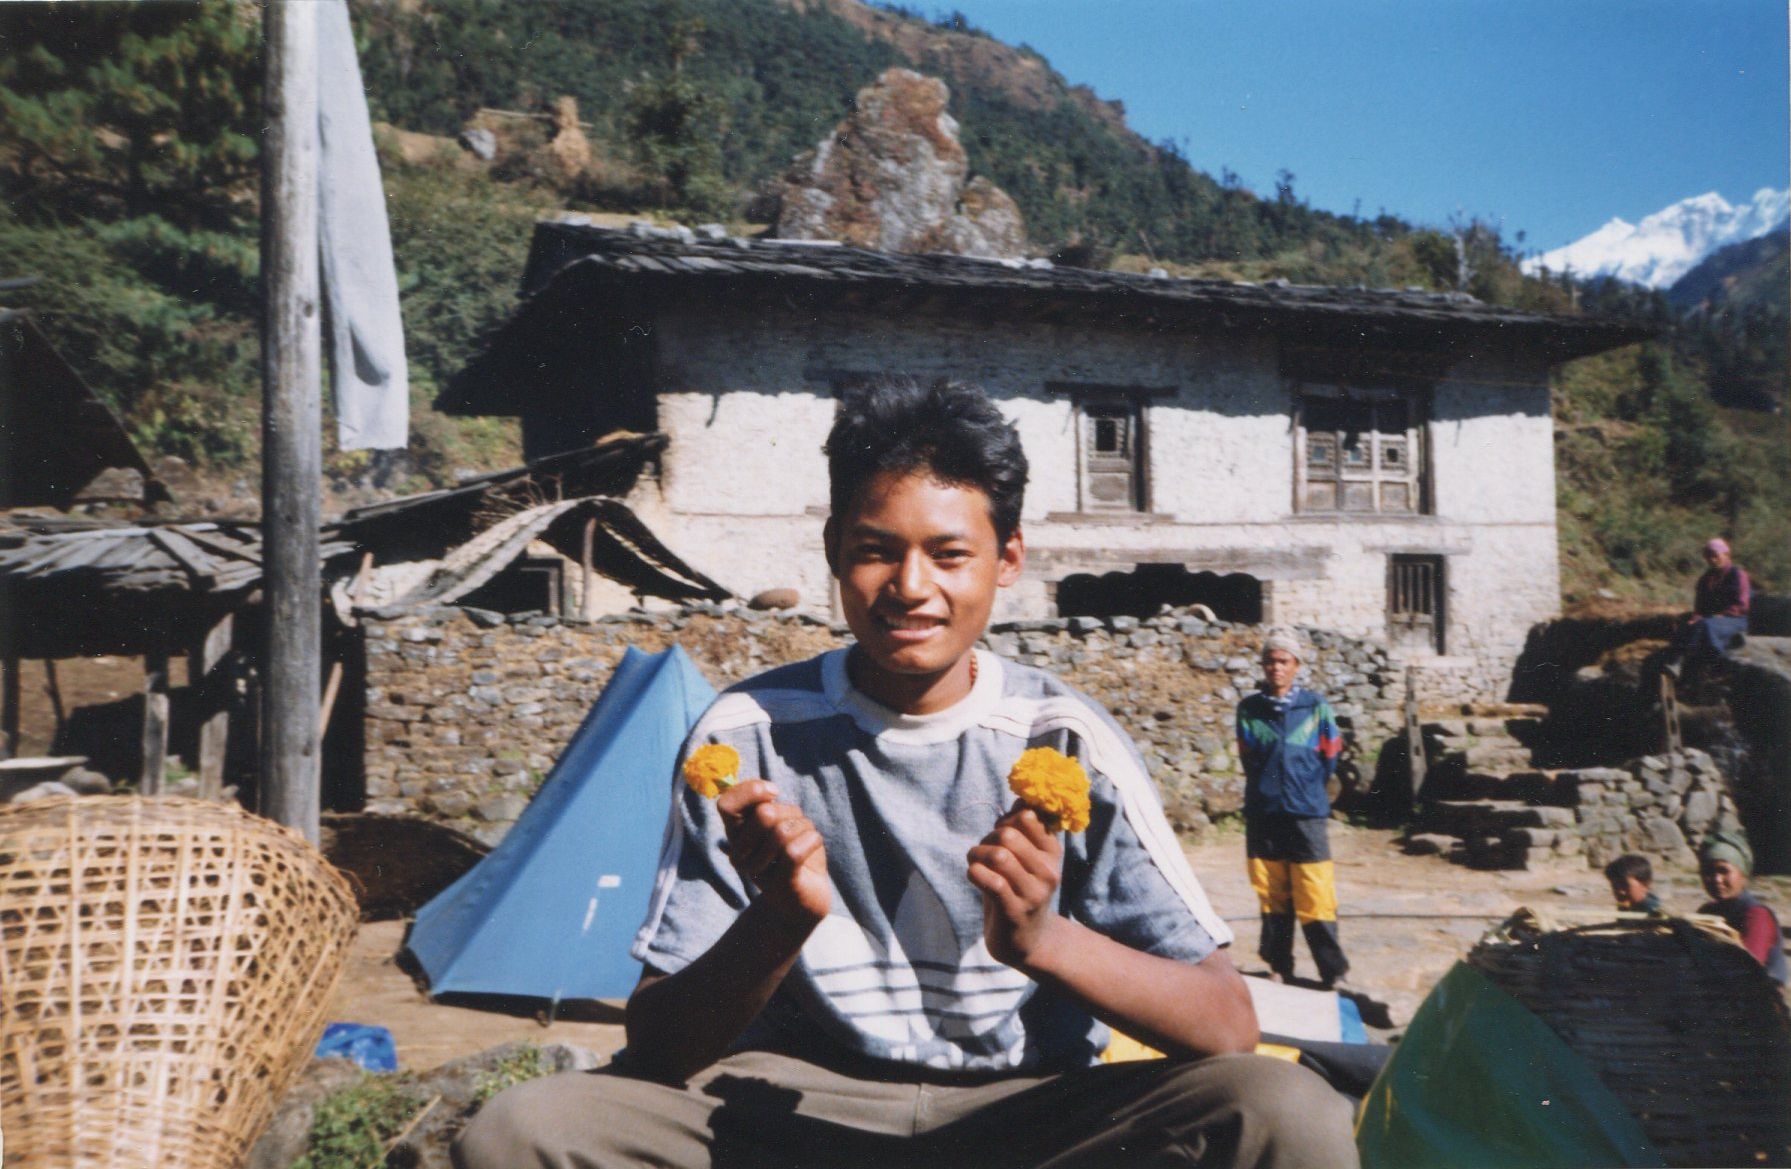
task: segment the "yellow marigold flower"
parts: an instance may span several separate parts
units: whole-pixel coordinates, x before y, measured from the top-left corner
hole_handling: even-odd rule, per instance
[[[1088,776],[1079,762],[1052,748],[1032,748],[1023,752],[1010,771],[1008,779],[1009,787],[1018,798],[1037,812],[1047,821],[1068,832],[1083,832],[1090,824],[1091,808]]]
[[[691,751],[683,766],[683,776],[688,785],[706,798],[715,798],[739,782],[738,774],[741,761],[737,750],[725,744],[706,744]]]

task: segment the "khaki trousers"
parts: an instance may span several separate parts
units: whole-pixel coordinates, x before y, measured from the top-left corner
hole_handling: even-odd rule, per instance
[[[841,1072],[780,1054],[749,1052],[728,1057],[680,1086],[651,1081],[616,1068],[562,1074],[515,1086],[485,1104],[452,1150],[457,1169],[614,1169],[637,1166],[785,1169],[920,1167],[1011,1169],[1026,1167],[1258,1166],[1351,1169],[1357,1165],[1350,1104],[1314,1074],[1287,1061],[1252,1055],[1111,1064],[1056,1075],[945,1083]]]

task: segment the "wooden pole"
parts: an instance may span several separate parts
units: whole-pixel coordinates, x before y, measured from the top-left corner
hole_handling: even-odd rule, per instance
[[[66,726],[66,710],[62,699],[57,668],[55,659],[45,658],[43,662],[45,677],[45,691],[51,704],[55,729],[55,740],[60,741]]]
[[[1415,668],[1408,666],[1405,672],[1405,693],[1403,705],[1404,730],[1410,768],[1410,781],[1411,795],[1414,800],[1419,797],[1427,777],[1427,759],[1419,714],[1419,706]]]
[[[141,745],[141,761],[139,777],[139,791],[142,795],[154,796],[163,794],[168,737],[169,709],[169,661],[166,651],[156,649],[144,655],[145,682]]]
[[[595,575],[593,561],[594,539],[597,522],[595,516],[587,519],[583,531],[581,565],[581,589],[580,612],[581,619],[588,622],[596,619]]]
[[[230,648],[233,635],[233,615],[225,612],[188,653],[188,690],[200,696],[204,704],[200,715],[196,765],[199,799],[217,799],[221,795],[228,731],[230,696],[225,693],[222,678],[218,676],[217,667]]]
[[[268,122],[263,163],[262,271],[267,295],[263,348],[263,583],[267,645],[262,694],[260,758],[261,812],[316,842],[319,834],[319,684],[321,676],[321,572],[319,542],[321,461],[321,344],[319,303],[317,41],[313,4],[278,0],[264,8],[266,66],[264,98]]]
[[[0,680],[0,737],[4,738],[5,757],[10,758],[18,757],[20,742],[21,681],[20,677],[21,659],[8,654],[0,666],[4,676]]]
[[[343,661],[339,658],[332,662],[324,688],[317,732],[320,752],[329,727],[333,708],[338,696],[345,670]],[[364,597],[375,555],[370,551],[364,553],[351,592],[351,609],[358,608]]]

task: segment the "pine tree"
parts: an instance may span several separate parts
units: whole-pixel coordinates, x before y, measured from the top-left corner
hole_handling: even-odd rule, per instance
[[[258,155],[260,64],[259,8],[236,0],[205,0],[197,4],[0,4],[0,121],[10,145],[0,169],[0,192],[28,218],[100,210],[133,216],[152,211],[190,226],[224,226],[238,217],[252,193]]]

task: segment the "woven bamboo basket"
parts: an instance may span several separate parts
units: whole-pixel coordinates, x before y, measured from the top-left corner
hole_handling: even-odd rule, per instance
[[[0,1126],[5,1132],[5,1167],[177,1166],[198,1169],[241,1166],[279,1098],[314,1046],[355,929],[358,912],[347,884],[301,836],[230,805],[172,798],[90,797],[54,799],[0,808]]]
[[[1592,1067],[1633,1116],[1668,1165],[1689,1166],[1791,1165],[1791,1019],[1780,991],[1720,919],[1600,915],[1568,924],[1537,911],[1521,910],[1474,947],[1467,960],[1544,1021]]]

